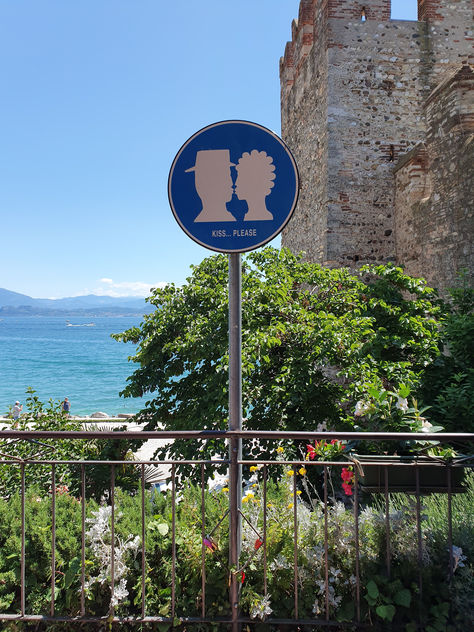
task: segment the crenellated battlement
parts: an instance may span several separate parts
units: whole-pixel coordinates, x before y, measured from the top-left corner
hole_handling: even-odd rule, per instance
[[[317,0],[301,0],[299,8],[298,20],[293,20],[291,27],[292,37],[291,41],[286,44],[284,56],[280,60],[280,76],[283,84],[288,90],[293,84],[295,75],[299,73],[302,65],[313,45],[314,37],[314,10]]]

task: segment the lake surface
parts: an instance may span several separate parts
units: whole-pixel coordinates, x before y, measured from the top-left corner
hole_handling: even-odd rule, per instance
[[[122,398],[118,394],[126,385],[126,379],[139,365],[126,359],[135,353],[135,345],[115,342],[109,335],[139,325],[143,317],[98,317],[88,318],[40,317],[11,317],[0,319],[0,415],[4,415],[16,400],[23,402],[25,411],[25,392],[28,387],[32,387],[41,401],[46,402],[51,398],[62,401],[66,395],[71,402],[71,415],[89,415],[100,410],[112,416],[122,413],[136,413],[143,407],[146,399]],[[92,322],[94,326],[84,326]]]

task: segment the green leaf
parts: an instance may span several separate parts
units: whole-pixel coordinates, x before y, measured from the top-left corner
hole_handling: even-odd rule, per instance
[[[407,398],[409,395],[411,391],[409,386],[402,384],[401,384],[398,389],[398,395],[402,398]]]
[[[72,559],[64,576],[64,588],[68,589],[70,587],[78,573],[81,567],[81,560],[77,557]]]
[[[157,529],[160,534],[160,535],[164,536],[168,534],[169,530],[169,527],[167,523],[160,523],[157,525]]]
[[[378,616],[387,621],[391,622],[396,612],[396,610],[395,606],[394,606],[390,604],[386,605],[381,605],[376,608],[376,612]]]
[[[369,596],[373,599],[377,599],[377,598],[379,594],[379,590],[376,584],[373,580],[370,580],[367,585],[367,591]]]
[[[411,601],[411,592],[407,589],[402,589],[395,594],[393,599],[395,604],[407,607],[407,609],[410,605]]]

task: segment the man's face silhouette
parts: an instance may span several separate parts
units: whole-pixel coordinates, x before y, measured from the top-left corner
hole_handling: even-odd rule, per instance
[[[233,191],[233,186],[229,164],[220,164],[206,165],[202,168],[196,168],[195,173],[195,186],[198,194],[204,204],[211,202],[224,204],[232,199]]]

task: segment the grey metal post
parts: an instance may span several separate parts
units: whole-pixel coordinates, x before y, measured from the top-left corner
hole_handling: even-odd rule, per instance
[[[232,253],[229,257],[229,430],[242,430],[242,380],[241,357],[241,255]],[[241,492],[242,488],[241,479],[241,466],[239,462],[242,458],[242,439],[233,437],[229,441],[229,521],[229,559],[230,569],[238,569],[241,546]],[[239,615],[239,578],[231,571],[230,584],[230,600],[232,611],[232,632],[238,632],[240,627],[237,620]]]

